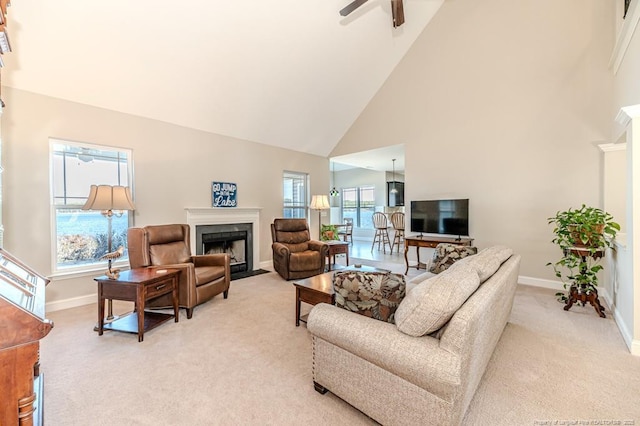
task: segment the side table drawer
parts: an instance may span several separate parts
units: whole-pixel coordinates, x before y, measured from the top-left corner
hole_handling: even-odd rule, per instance
[[[172,279],[170,278],[162,281],[151,284],[148,284],[145,286],[146,290],[146,298],[149,299],[162,295],[172,292]]]
[[[322,293],[310,291],[300,291],[300,301],[307,303],[311,305],[315,305],[319,303],[326,303],[333,304],[334,298],[333,294],[329,295]]]
[[[330,254],[332,255],[336,254],[340,254],[347,253],[348,251],[348,246],[344,245],[345,246],[341,245],[339,246],[331,247]]]

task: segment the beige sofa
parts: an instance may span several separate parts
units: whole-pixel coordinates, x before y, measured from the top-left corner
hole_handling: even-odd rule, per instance
[[[506,247],[495,246],[459,261],[445,271],[419,284],[408,292],[396,311],[394,324],[365,317],[328,304],[318,304],[311,310],[307,325],[313,341],[313,378],[316,389],[323,394],[328,390],[384,425],[453,425],[460,424],[510,315],[519,271],[520,257]]]

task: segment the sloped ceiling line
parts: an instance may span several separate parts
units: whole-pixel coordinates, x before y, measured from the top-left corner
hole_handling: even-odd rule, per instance
[[[337,12],[345,0],[281,0],[276,7],[262,0],[240,0],[232,2],[195,0],[176,8],[174,1],[156,0],[85,2],[59,0],[55,1],[16,2],[11,9],[12,44],[18,47],[3,72],[3,84],[18,89],[214,133],[323,156],[328,156],[441,6],[443,0],[405,0],[405,13],[412,17],[400,28],[394,29],[388,24],[392,6],[389,1],[369,0],[377,5],[346,24]]]

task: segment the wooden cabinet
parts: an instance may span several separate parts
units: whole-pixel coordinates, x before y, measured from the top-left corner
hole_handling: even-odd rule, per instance
[[[404,198],[404,182],[394,181],[387,181],[387,206],[392,207],[400,207],[405,205]],[[397,192],[391,192],[394,188]]]
[[[39,340],[46,336],[53,327],[53,323],[45,318],[45,288],[49,280],[37,273],[4,250],[0,248],[0,425],[17,425],[26,426],[43,424],[43,381],[39,369]]]

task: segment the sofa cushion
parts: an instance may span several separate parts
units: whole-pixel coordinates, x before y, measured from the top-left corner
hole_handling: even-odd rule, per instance
[[[460,261],[461,264],[467,265],[475,269],[478,274],[481,283],[483,283],[488,279],[498,270],[500,266],[500,262],[496,258],[489,256],[485,256],[473,255],[475,256],[470,256]]]
[[[398,308],[395,315],[396,326],[401,332],[413,336],[422,336],[433,332],[444,326],[471,294],[478,288],[480,281],[476,268],[466,264],[455,264],[444,273],[435,276],[420,284],[408,293]]]
[[[407,281],[406,286],[406,291],[407,293],[411,291],[415,288],[420,284],[432,277],[436,276],[436,274],[427,271],[419,275],[414,277]]]
[[[467,257],[458,263],[468,264],[477,270],[480,279],[480,283],[484,283],[488,279],[498,270],[501,264],[511,256],[513,252],[510,248],[503,246],[492,246],[481,251],[476,255]]]
[[[477,253],[477,248],[472,246],[465,246],[447,243],[441,243],[436,246],[431,264],[428,271],[437,274],[442,272],[448,268],[457,261],[463,258]]]
[[[393,323],[396,310],[405,296],[405,280],[403,275],[385,272],[339,271],[334,274],[333,279],[336,306],[369,317],[383,321]]]
[[[511,257],[513,253],[512,249],[508,247],[500,245],[495,245],[497,246],[492,246],[487,248],[481,251],[484,257],[490,255],[496,258],[499,262],[501,264]]]

